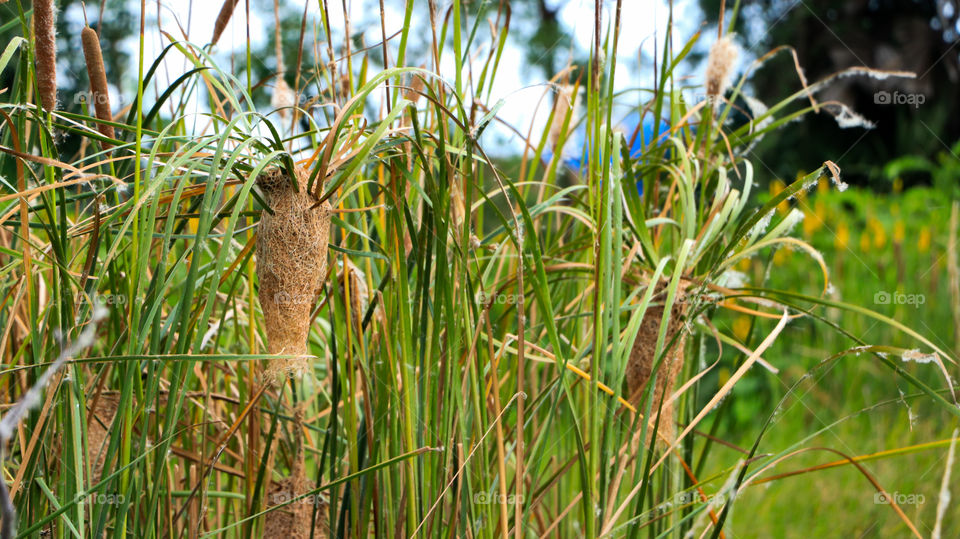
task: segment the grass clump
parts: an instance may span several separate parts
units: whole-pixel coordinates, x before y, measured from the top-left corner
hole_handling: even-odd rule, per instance
[[[698,32],[677,48],[672,25],[659,46],[650,87],[619,91],[619,11],[597,10],[587,71],[567,68],[544,129],[514,125],[492,93],[512,24],[508,4],[455,2],[416,21],[414,1],[401,6],[405,24],[394,37],[381,21],[382,43],[362,43],[328,8],[298,16],[297,54],[277,55],[277,70],[258,79],[249,44],[229,61],[167,31],[162,55],[186,62],[184,74],[161,86],[165,60],[140,54],[137,100],[120,114],[48,110],[32,105],[40,44],[23,35],[11,45],[13,82],[0,109],[3,236],[0,251],[0,384],[13,404],[39,382],[54,381],[10,435],[5,484],[22,536],[262,537],[726,536],[739,529],[743,492],[773,491],[799,476],[839,472],[858,474],[860,495],[891,494],[893,484],[861,464],[947,451],[955,438],[932,425],[956,425],[954,354],[928,333],[857,302],[839,300],[831,285],[851,285],[824,255],[824,242],[797,236],[808,225],[801,205],[814,196],[853,197],[856,192],[806,194],[841,173],[829,156],[811,156],[812,171],[765,194],[765,170],[749,160],[751,147],[808,113],[833,114],[848,124],[853,113],[814,97],[831,79],[808,84],[797,72],[797,92],[781,98],[744,96],[750,71],[789,48],[775,50],[735,74],[732,38],[720,31],[704,76],[687,77],[690,51],[707,48]],[[828,399],[852,432],[860,417],[880,418],[898,398],[933,417],[907,446],[831,450],[829,467],[811,461],[829,428],[784,420],[796,398],[815,398],[824,373],[846,361],[858,384],[856,408]],[[932,506],[912,513],[895,503],[871,511],[896,533],[956,524]],[[525,153],[513,161],[491,156],[495,125],[517,135]],[[85,332],[90,337],[53,378],[43,378],[51,358]],[[624,112],[657,126],[652,136],[619,128]],[[215,24],[214,45],[226,31],[237,2],[227,0]],[[111,152],[90,153],[91,144],[64,145],[69,137],[110,141]],[[855,324],[880,326],[884,332],[868,343]],[[795,344],[800,331],[812,332],[813,353]],[[105,305],[104,318],[90,330],[95,305]],[[97,69],[89,75],[95,92],[106,80]],[[29,14],[16,7],[19,26],[29,30]],[[863,69],[845,75],[897,76]],[[540,86],[548,103],[557,85]],[[426,50],[412,49],[414,31]],[[111,124],[112,134],[86,127]]]

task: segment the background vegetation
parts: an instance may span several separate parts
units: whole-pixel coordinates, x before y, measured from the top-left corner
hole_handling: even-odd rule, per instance
[[[818,20],[842,43],[858,34],[851,21],[895,20],[892,7],[849,9],[764,10],[751,2],[703,3],[703,14],[666,8],[666,25],[641,52],[620,50],[620,40],[632,27],[618,2],[598,3],[590,46],[580,51],[548,2],[412,2],[362,6],[382,16],[377,43],[326,4],[259,6],[277,33],[226,54],[210,38],[163,26],[164,49],[147,55],[144,30],[150,6],[88,6],[86,15],[99,34],[115,104],[112,119],[97,118],[82,93],[90,83],[79,51],[77,4],[58,3],[58,108],[41,108],[32,5],[11,0],[0,6],[0,243],[0,391],[3,407],[4,534],[15,521],[18,536],[356,537],[643,536],[956,536],[960,514],[950,496],[960,413],[955,396],[960,333],[957,182],[960,169],[950,66],[955,66],[956,14],[931,3],[916,18],[942,21],[910,30],[929,45],[916,66],[882,62],[857,38],[854,60],[835,59],[810,27]],[[266,169],[308,172],[303,190],[334,205],[326,274],[312,313],[309,372],[278,383],[264,376],[267,336],[258,295],[256,234],[266,203],[254,181]],[[539,107],[547,119],[518,126],[495,91],[509,37],[521,40],[541,73]],[[651,383],[633,392],[626,372],[637,345],[649,348],[657,366],[684,357],[675,393],[662,400]],[[873,94],[884,89],[925,95],[924,107],[868,106]],[[515,134],[520,156],[496,151],[498,130]],[[625,72],[622,55],[638,55],[648,78]],[[923,75],[861,70],[831,75],[864,64]],[[165,57],[187,66],[170,77]],[[852,109],[878,124],[867,132]]]

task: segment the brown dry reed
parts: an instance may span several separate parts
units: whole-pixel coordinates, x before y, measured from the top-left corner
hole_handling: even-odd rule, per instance
[[[56,11],[53,0],[36,0],[33,5],[34,12],[33,17],[35,44],[35,64],[38,83],[38,92],[43,109],[49,112],[55,110],[57,105],[56,56],[56,33],[55,29]]]
[[[551,149],[555,152],[563,130],[564,122],[568,114],[570,114],[575,102],[575,97],[573,93],[575,89],[574,85],[567,83],[563,83],[558,86],[555,97],[551,122],[548,137],[548,142]]]
[[[230,20],[239,0],[225,0],[223,4],[216,20],[211,43],[213,45],[217,44],[219,40]]]
[[[100,43],[96,31],[89,27],[84,27],[81,33],[81,39],[91,87],[91,98],[93,102],[97,119],[112,121],[112,116],[107,81]],[[97,122],[98,130],[102,135],[111,139],[115,138],[115,133],[112,125]],[[113,146],[106,142],[102,142],[103,149],[108,149]]]
[[[351,322],[358,333],[362,332],[362,321],[369,303],[369,292],[364,273],[350,260],[346,258],[344,267],[339,269],[337,275],[337,279],[340,284],[340,288],[349,301]],[[344,288],[349,288],[349,296],[344,289]]]
[[[293,355],[298,357],[270,359],[266,368],[267,377],[276,380],[305,373],[309,366],[307,343],[313,308],[325,274],[331,210],[328,201],[316,207],[316,198],[305,190],[309,173],[298,165],[296,172],[299,191],[295,190],[288,175],[278,167],[264,172],[256,181],[272,213],[264,211],[258,226],[256,267],[259,284],[259,296],[264,318],[270,354]]]
[[[635,404],[639,403],[641,397],[654,372],[653,368],[656,361],[656,344],[665,309],[662,303],[666,295],[664,286],[660,285],[652,301],[659,299],[660,305],[649,305],[643,318],[628,361],[625,375],[627,383],[628,393]],[[673,392],[676,380],[683,367],[686,337],[683,331],[683,317],[687,314],[682,291],[677,296],[673,305],[663,346],[667,351],[659,367],[654,392],[651,419],[656,418],[656,411],[665,395],[668,400]],[[671,442],[675,436],[675,423],[673,403],[663,403],[658,432]],[[676,341],[671,344],[676,335]]]

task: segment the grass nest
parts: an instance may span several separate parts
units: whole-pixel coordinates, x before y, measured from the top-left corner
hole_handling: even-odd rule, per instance
[[[259,297],[264,317],[269,353],[273,355],[292,355],[292,358],[272,358],[267,364],[266,375],[269,379],[280,380],[286,377],[303,375],[310,366],[307,345],[313,310],[326,273],[331,207],[327,200],[318,205],[314,195],[305,190],[309,172],[298,166],[295,172],[297,189],[286,171],[278,167],[265,171],[255,180],[271,211],[264,211],[258,226],[256,268],[259,284]]]
[[[660,285],[651,300],[659,303],[649,305],[643,318],[628,361],[625,375],[628,393],[633,404],[639,404],[649,382],[653,376],[656,359],[656,346],[661,324],[666,311],[664,303],[666,292],[664,285]],[[687,305],[683,291],[679,289],[671,311],[664,343],[665,357],[658,367],[651,415],[654,417],[662,399],[669,399],[674,390],[676,381],[683,368],[686,342],[686,333],[683,329],[687,312]],[[675,438],[675,415],[673,403],[664,401],[659,422],[658,432],[671,441]]]

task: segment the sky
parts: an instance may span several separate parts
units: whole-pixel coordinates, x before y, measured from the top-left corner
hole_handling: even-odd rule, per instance
[[[527,132],[532,122],[535,134],[543,129],[553,101],[548,97],[537,107],[546,89],[544,76],[539,69],[531,69],[524,61],[525,55],[515,35],[509,36],[488,106],[503,100],[500,116],[508,120],[522,132]],[[621,15],[622,25],[615,90],[634,88],[652,83],[652,64],[638,67],[637,54],[641,46],[648,58],[656,42],[662,42],[668,15],[667,0],[632,0],[623,2]],[[182,39],[181,27],[199,46],[209,41],[221,4],[219,0],[165,0],[160,3],[147,3],[148,16],[145,43],[145,57],[154,59],[168,42],[160,30]],[[585,54],[593,40],[594,0],[547,1],[549,6],[559,9],[559,19],[571,32],[576,47]],[[229,68],[232,60],[241,65],[246,41],[246,17],[244,2],[240,2],[214,53],[214,58],[222,68]],[[377,44],[381,39],[378,0],[346,0],[352,32],[363,32],[365,44]],[[262,0],[251,1],[250,37],[253,49],[261,49],[273,42],[273,12]],[[684,22],[703,20],[697,0],[675,0],[674,8],[677,18],[674,45],[679,48],[697,29],[696,23]],[[483,141],[489,154],[502,155],[516,153],[522,146],[518,138],[505,128],[492,125]],[[185,57],[170,53],[158,77],[157,86],[162,89],[190,68]],[[385,0],[386,32],[388,36],[402,29],[404,4],[403,0]],[[336,44],[343,42],[343,11],[341,2],[333,1],[327,6]],[[430,29],[425,0],[416,0],[411,28]],[[455,74],[453,56],[445,54],[441,66],[441,76],[452,84]],[[411,50],[424,50],[430,38],[429,31],[411,33]],[[207,112],[205,101],[195,99],[189,105],[197,115],[198,128],[205,123],[199,115]],[[309,22],[319,24],[321,13],[318,2],[310,1],[308,9]],[[609,0],[604,3],[604,25],[612,21],[615,3]],[[135,34],[124,45],[131,53],[132,61],[136,62],[138,43]],[[302,14],[302,4],[286,3],[282,8]],[[392,56],[395,60],[399,38],[390,42]],[[263,63],[272,68],[275,64],[275,58],[262,58]],[[125,84],[125,96],[136,83],[133,79]],[[410,58],[408,64],[415,65],[426,59]],[[481,31],[477,34],[489,42],[489,33]],[[441,10],[445,10],[450,3],[438,1]],[[496,1],[489,7],[495,16]],[[129,73],[138,72],[133,64]]]

